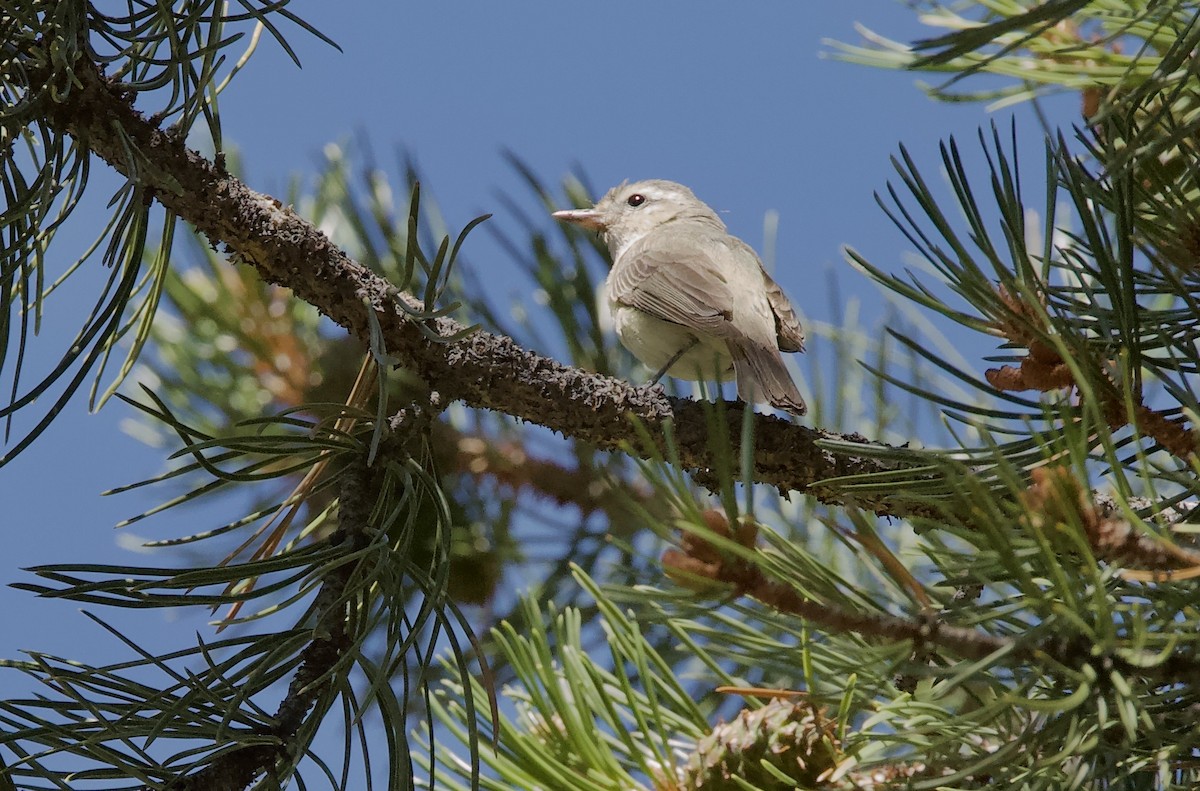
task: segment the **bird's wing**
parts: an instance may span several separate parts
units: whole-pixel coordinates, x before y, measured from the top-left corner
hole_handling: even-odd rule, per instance
[[[636,308],[658,318],[712,335],[725,336],[735,332],[731,323],[734,300],[727,281],[713,260],[714,241],[703,237],[695,239],[689,234],[677,234],[661,230],[640,239],[623,253],[610,274],[608,295],[613,301]]]
[[[763,276],[766,283],[766,292],[769,303],[774,314],[779,349],[784,352],[804,352],[805,334],[789,300],[775,281],[764,271]]]

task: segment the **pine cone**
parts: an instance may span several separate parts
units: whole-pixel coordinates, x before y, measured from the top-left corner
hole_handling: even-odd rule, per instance
[[[717,724],[709,735],[700,740],[684,771],[680,789],[701,791],[738,791],[745,788],[733,779],[739,778],[755,786],[766,789],[791,787],[812,788],[818,786],[818,778],[836,765],[839,746],[823,713],[806,702],[794,702],[776,698],[758,710],[743,710],[732,722]],[[790,787],[781,781],[779,773],[793,779],[795,783]],[[770,772],[763,764],[768,764],[779,772]]]

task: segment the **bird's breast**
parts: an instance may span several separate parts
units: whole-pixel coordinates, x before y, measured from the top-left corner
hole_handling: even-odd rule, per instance
[[[668,375],[679,379],[728,381],[733,375],[732,359],[725,342],[718,338],[700,335],[682,326],[659,319],[633,307],[614,302],[612,306],[615,332],[623,345],[649,369],[657,372],[675,355],[698,338],[698,342],[667,371]]]

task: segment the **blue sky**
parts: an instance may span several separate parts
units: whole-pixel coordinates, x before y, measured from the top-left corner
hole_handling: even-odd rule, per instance
[[[820,57],[824,37],[859,42],[855,21],[902,41],[927,34],[900,2],[833,3],[361,3],[296,2],[289,7],[341,44],[342,54],[293,27],[288,33],[304,64],[299,70],[269,38],[221,100],[225,141],[241,150],[246,180],[256,189],[281,196],[293,175],[315,171],[326,144],[366,134],[383,166],[395,166],[390,153],[400,148],[414,155],[452,228],[483,212],[497,212],[491,223],[510,223],[496,195],[521,190],[521,182],[501,153],[510,149],[550,183],[580,165],[599,190],[625,179],[664,178],[682,181],[719,211],[733,232],[761,249],[765,213],[779,212],[776,277],[805,316],[829,318],[824,281],[829,270],[841,271],[843,291],[876,305],[875,288],[845,265],[840,248],[851,244],[882,265],[901,266],[906,245],[871,197],[893,174],[888,161],[902,141],[936,174],[937,141],[951,134],[971,139],[988,117],[980,105],[938,105],[917,90],[915,75],[874,70]],[[120,545],[112,525],[157,501],[155,491],[103,498],[99,492],[160,472],[165,460],[119,430],[129,410],[115,402],[93,417],[78,398],[34,447],[0,472],[7,542],[0,582],[28,579],[18,568],[51,561],[141,562]],[[68,605],[1,588],[0,657],[15,657],[23,648],[94,658],[121,655],[118,645]],[[526,286],[483,240],[464,254],[499,293],[518,295]],[[67,299],[60,302],[33,354],[55,353],[83,310]],[[186,645],[202,622],[190,617],[182,624],[165,620],[136,627],[152,645]],[[18,674],[3,674],[0,687],[6,697],[24,689]],[[189,510],[178,534],[210,527]],[[63,241],[70,256],[87,233]],[[1026,128],[1035,131],[1028,109],[1016,109]],[[1075,100],[1065,98],[1055,106],[1072,113]]]

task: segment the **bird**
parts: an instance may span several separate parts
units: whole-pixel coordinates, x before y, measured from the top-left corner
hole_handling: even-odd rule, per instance
[[[553,218],[601,233],[613,262],[605,285],[616,333],[622,344],[650,369],[657,371],[651,383],[666,375],[691,381],[736,379],[739,398],[748,403],[764,402],[794,415],[804,415],[807,407],[784,363],[781,352],[803,352],[805,335],[790,302],[749,245],[730,234],[718,215],[685,185],[666,180],[652,179],[620,184],[609,191],[590,208],[554,211]]]

